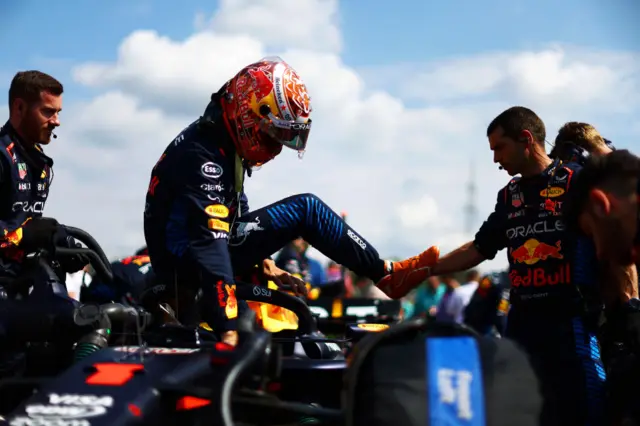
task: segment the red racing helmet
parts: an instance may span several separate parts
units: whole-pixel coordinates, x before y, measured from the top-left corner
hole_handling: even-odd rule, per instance
[[[279,57],[268,57],[245,67],[226,83],[221,90],[221,103],[226,125],[240,157],[250,166],[258,166],[271,160],[281,152],[283,146],[293,149],[301,153],[305,150],[311,127],[311,111],[310,98],[305,85],[295,70]]]

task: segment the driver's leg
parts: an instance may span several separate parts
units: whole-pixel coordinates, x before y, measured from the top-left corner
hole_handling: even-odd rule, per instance
[[[238,219],[233,225],[230,235],[229,245],[234,271],[244,271],[252,267],[282,248],[297,237],[301,237],[326,256],[359,274],[367,277],[376,282],[389,273],[389,264],[382,260],[374,247],[345,223],[343,219],[327,206],[322,200],[311,194],[302,194],[289,197],[249,213]]]

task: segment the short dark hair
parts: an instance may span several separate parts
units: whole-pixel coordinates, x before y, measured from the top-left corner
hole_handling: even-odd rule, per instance
[[[635,179],[640,178],[640,159],[627,150],[616,150],[607,155],[590,157],[571,185],[570,195],[565,216],[566,223],[572,225],[577,224],[578,217],[583,211],[592,189],[599,187],[621,197],[630,195],[637,190],[633,183]]]
[[[546,137],[546,130],[543,122],[536,113],[526,107],[518,106],[514,106],[504,111],[493,120],[489,125],[487,129],[487,138],[498,128],[502,128],[505,136],[515,139],[519,139],[522,131],[526,130],[530,132],[534,138],[539,144],[543,145]]]
[[[28,103],[33,103],[38,101],[43,91],[51,93],[52,95],[59,96],[63,93],[63,86],[58,80],[47,74],[36,70],[31,70],[27,71],[22,71],[17,73],[12,80],[9,90],[9,105],[10,109],[15,100],[19,98],[24,100]]]

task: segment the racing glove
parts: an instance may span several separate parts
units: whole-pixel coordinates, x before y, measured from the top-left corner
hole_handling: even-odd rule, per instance
[[[399,299],[405,296],[412,290],[417,287],[431,275],[431,268],[437,264],[439,257],[440,251],[438,246],[432,246],[420,254],[399,262],[392,262],[392,272],[381,279],[376,285],[381,290],[388,296],[393,299]]]
[[[30,220],[25,223],[22,228],[22,238],[19,245],[20,248],[27,252],[32,252],[38,250],[46,250],[51,253],[55,253],[55,241],[58,235],[62,230],[60,224],[54,218],[38,217]]]

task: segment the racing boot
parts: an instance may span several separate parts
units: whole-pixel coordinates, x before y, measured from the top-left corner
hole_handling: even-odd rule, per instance
[[[420,254],[402,261],[391,263],[391,273],[383,278],[375,285],[388,296],[393,299],[398,299],[403,297],[419,285],[431,275],[431,268],[438,262],[440,251],[438,246],[432,246]]]

